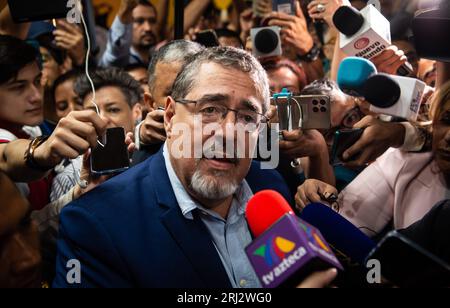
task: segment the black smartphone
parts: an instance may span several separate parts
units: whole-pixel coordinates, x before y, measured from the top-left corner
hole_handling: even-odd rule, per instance
[[[209,29],[209,30],[202,31],[196,34],[196,37],[195,42],[196,42],[208,48],[211,47],[216,47],[220,45],[218,39],[216,32],[213,30]]]
[[[91,172],[95,175],[101,175],[116,174],[129,169],[130,165],[129,153],[125,141],[125,130],[119,126],[115,128],[111,128],[107,130],[105,138],[101,141],[105,147],[99,145],[94,149],[92,150],[91,157]]]
[[[335,134],[332,149],[332,153],[330,159],[330,165],[338,165],[343,163],[344,161],[342,156],[344,152],[357,142],[361,137],[365,129],[355,128],[353,129],[344,129],[338,130]]]
[[[34,21],[38,21],[51,19],[66,18],[68,15],[71,9],[68,5],[68,0],[49,0],[41,1],[19,0],[8,0],[8,2],[12,17],[15,23],[20,23]]]
[[[387,235],[367,257],[367,261],[372,260],[378,260],[380,263],[382,277],[398,287],[450,287],[450,265],[424,249],[403,235],[396,231],[392,231]]]

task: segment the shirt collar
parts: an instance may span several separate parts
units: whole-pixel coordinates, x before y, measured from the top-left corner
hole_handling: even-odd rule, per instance
[[[198,209],[207,214],[214,217],[218,218],[213,211],[206,209],[202,206],[193,200],[187,192],[176,174],[171,163],[167,143],[165,143],[163,147],[163,153],[164,159],[170,182],[172,187],[177,201],[183,215],[187,219],[193,219],[192,210]],[[233,205],[236,204],[238,207],[237,214],[240,216],[244,216],[248,201],[253,197],[253,193],[251,189],[245,179],[239,186],[234,196]]]

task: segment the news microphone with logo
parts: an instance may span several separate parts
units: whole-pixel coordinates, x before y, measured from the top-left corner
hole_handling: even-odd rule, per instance
[[[371,110],[375,113],[394,116],[400,118],[415,121],[417,118],[426,84],[414,78],[382,74],[378,74],[376,69],[370,61],[366,59],[355,57],[350,57],[343,60],[339,68],[337,78],[337,82],[342,91],[350,95],[364,97],[371,105]]]
[[[406,77],[383,74],[378,74],[369,78],[364,85],[364,96],[371,105],[370,110],[375,113],[389,115],[410,121],[416,121],[420,110],[421,103],[424,93],[426,87],[425,83],[415,78]]]
[[[367,256],[376,245],[376,243],[355,226],[335,211],[326,205],[318,203],[314,203],[307,206],[301,213],[300,218],[309,223],[319,228],[329,244],[334,248],[338,255],[357,263],[363,266]]]
[[[255,239],[245,250],[248,257],[263,287],[267,288],[282,287],[294,287],[314,272],[335,268],[342,271],[343,267],[339,262],[318,229],[298,218],[284,198],[277,191],[266,190],[255,194],[249,202],[246,211],[247,221]]]
[[[341,6],[335,13],[333,17],[333,21],[340,34],[340,48],[348,55],[370,59],[378,55],[389,46],[391,45],[391,41],[390,22],[372,5],[368,5],[360,11],[350,6]],[[404,76],[410,76],[413,72],[413,68],[411,64],[407,62],[398,70],[397,74]]]

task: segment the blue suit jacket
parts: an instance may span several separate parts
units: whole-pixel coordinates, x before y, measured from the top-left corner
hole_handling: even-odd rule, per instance
[[[63,209],[60,218],[60,234],[54,287],[135,287],[216,288],[231,287],[227,274],[205,226],[200,219],[188,220],[182,214],[171,186],[161,150],[143,163],[112,179]],[[254,162],[246,179],[254,193],[266,189],[272,189],[278,191],[292,204],[292,198],[286,185],[281,176],[274,170],[260,170],[259,163]],[[81,284],[68,285],[66,277],[72,267],[66,267],[70,259],[77,259],[81,264]]]

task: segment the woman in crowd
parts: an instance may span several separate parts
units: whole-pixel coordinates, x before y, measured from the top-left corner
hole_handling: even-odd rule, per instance
[[[432,152],[420,153],[408,153],[394,149],[389,150],[374,163],[364,170],[346,189],[341,192],[337,201],[334,205],[338,212],[369,235],[374,236],[386,228],[392,222],[395,229],[405,228],[419,220],[438,202],[450,198],[450,82],[447,82],[435,96],[431,115],[433,119],[432,133],[433,139]],[[309,180],[297,189],[296,202],[298,207],[302,209],[312,202],[323,202],[322,197],[327,198],[333,194],[337,194],[337,190],[331,186],[316,180]]]

